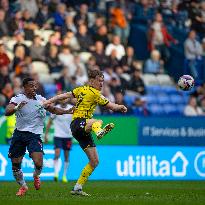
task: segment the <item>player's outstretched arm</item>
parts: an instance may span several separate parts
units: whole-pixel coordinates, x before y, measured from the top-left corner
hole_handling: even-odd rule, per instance
[[[47,105],[49,106],[45,107],[46,110],[53,114],[59,115],[68,114],[73,114],[73,112],[75,108],[73,105],[73,107],[69,109],[65,109],[57,107],[51,105]]]
[[[43,102],[43,106],[45,107],[53,103],[55,103],[60,100],[64,100],[68,98],[73,98],[72,92],[65,92],[67,93],[60,94],[49,99],[50,100],[46,100]]]
[[[110,102],[105,106],[108,110],[109,109],[113,111],[119,111],[123,113],[126,113],[127,111],[127,109],[124,105],[120,105]]]
[[[14,114],[16,111],[20,110],[23,106],[27,104],[27,102],[26,101],[22,101],[22,102],[16,105],[12,103],[8,104],[5,111],[5,116],[9,116]]]

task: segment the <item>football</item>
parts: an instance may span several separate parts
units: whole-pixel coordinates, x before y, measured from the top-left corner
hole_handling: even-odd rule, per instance
[[[181,90],[186,91],[187,91],[193,88],[194,84],[194,78],[192,76],[188,75],[184,75],[180,77],[178,81],[178,86]]]

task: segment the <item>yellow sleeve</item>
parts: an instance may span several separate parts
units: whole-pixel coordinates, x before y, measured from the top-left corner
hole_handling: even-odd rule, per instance
[[[78,98],[78,96],[80,92],[80,87],[76,87],[78,88],[73,89],[72,93],[75,98]]]
[[[102,95],[101,94],[97,94],[96,98],[97,100],[97,104],[103,106],[107,105],[109,102],[109,100]]]

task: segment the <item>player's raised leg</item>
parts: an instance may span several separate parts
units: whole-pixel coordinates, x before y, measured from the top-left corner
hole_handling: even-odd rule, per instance
[[[22,155],[21,157],[15,158],[11,158],[12,164],[12,169],[13,175],[17,183],[21,186],[16,194],[18,196],[24,196],[28,189],[28,187],[24,179],[22,170],[21,169],[21,165],[23,157]]]
[[[114,124],[112,123],[107,124],[103,129],[102,127],[103,121],[101,120],[94,119],[90,119],[86,121],[86,129],[85,127],[86,132],[88,132],[93,131],[96,135],[98,139],[100,139],[108,133],[114,128]]]
[[[79,178],[72,191],[71,190],[71,194],[77,195],[90,196],[87,193],[82,191],[83,186],[99,163],[99,160],[97,151],[96,147],[89,147],[85,149],[84,150],[89,160],[89,162],[83,169]]]
[[[43,163],[43,153],[41,152],[33,152],[31,155],[32,158],[34,163],[34,171],[33,175],[34,181],[34,186],[36,190],[39,190],[41,185],[40,179],[40,175],[42,171]]]

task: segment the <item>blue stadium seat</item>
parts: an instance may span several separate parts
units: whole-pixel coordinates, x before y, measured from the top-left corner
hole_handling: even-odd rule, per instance
[[[153,94],[160,93],[162,91],[162,87],[159,85],[149,85],[151,86],[146,86],[146,90],[148,94]]]
[[[185,104],[178,104],[177,107],[176,107],[179,113],[179,114],[183,115],[185,106]]]
[[[148,107],[148,111],[149,111],[151,115],[163,115],[164,113],[163,107],[161,105],[157,104],[150,104]]]
[[[170,99],[173,104],[177,104],[184,103],[184,99],[183,96],[175,94],[171,95],[170,94]]]
[[[164,92],[168,94],[178,94],[178,91],[176,87],[172,86],[162,86],[161,88],[162,92]]]
[[[158,99],[156,95],[150,94],[146,96],[146,100],[148,104],[151,104],[158,103]]]
[[[169,115],[179,115],[179,112],[176,105],[170,104],[166,104],[162,107],[164,108],[164,112]]]
[[[170,103],[170,99],[168,95],[164,94],[161,94],[157,95],[158,102],[161,104]]]
[[[125,95],[124,98],[124,100],[127,105],[128,106],[132,106],[133,105],[136,98],[136,96],[132,95]]]

